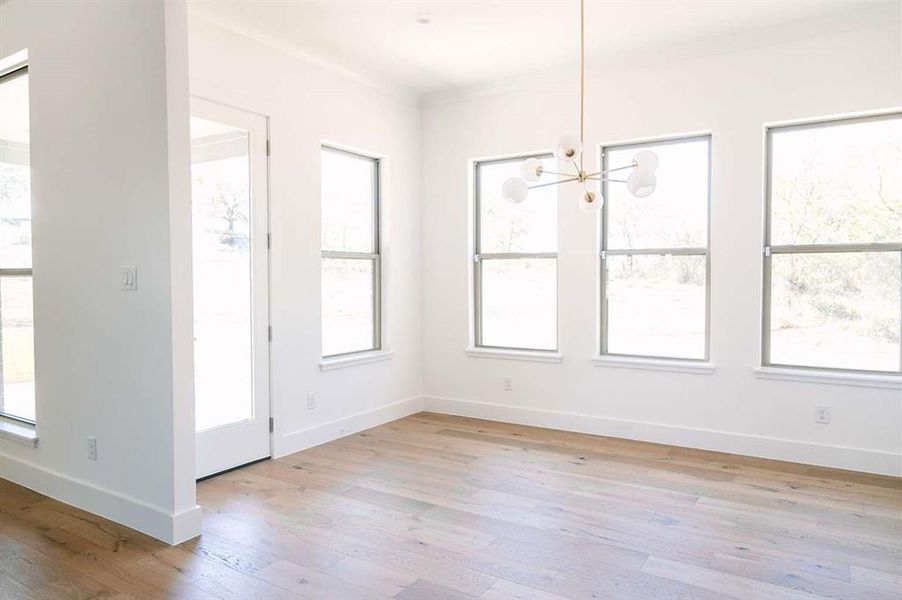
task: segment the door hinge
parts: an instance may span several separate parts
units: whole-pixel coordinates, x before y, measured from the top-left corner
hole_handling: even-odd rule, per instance
[[[274,419],[275,418],[271,417],[269,419],[269,432],[274,432]]]
[[[765,246],[764,249],[764,256],[766,257],[770,257],[771,255],[771,247],[769,246]]]
[[[267,249],[271,249],[272,247],[272,235],[271,233],[267,233],[266,239],[267,241]]]
[[[269,326],[268,327],[268,341],[271,342],[272,342],[273,338],[273,329],[271,325]]]
[[[606,260],[607,256],[607,254],[605,250],[603,250],[600,252],[600,256],[601,260]]]
[[[266,154],[267,156],[271,156],[271,141],[272,140],[268,139],[266,141]]]

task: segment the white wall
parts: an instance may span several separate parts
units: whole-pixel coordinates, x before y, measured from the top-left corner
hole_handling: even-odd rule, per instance
[[[274,330],[271,357],[271,391],[275,430],[272,442],[276,457],[419,410],[421,387],[419,298],[420,294],[419,111],[416,98],[401,91],[380,88],[339,71],[280,51],[194,16],[189,24],[189,45],[192,94],[268,116],[272,146],[270,165],[270,211],[273,240],[270,281],[271,320]],[[383,167],[383,243],[385,331],[387,346],[394,354],[390,360],[321,372],[320,229],[320,144],[325,140],[386,156]],[[306,393],[316,392],[317,408],[307,411]]]
[[[199,511],[194,503],[191,363],[183,355],[191,352],[191,330],[182,325],[191,312],[190,271],[182,266],[190,255],[190,214],[188,169],[186,9],[184,3],[122,0],[115,2],[7,2],[0,4],[0,57],[27,48],[29,57],[33,215],[37,448],[31,448],[0,438],[0,476],[169,541],[180,541],[199,532]],[[120,265],[137,265],[139,290],[120,290]],[[88,461],[86,445],[88,435],[98,439],[98,461]]]
[[[433,97],[423,108],[423,190],[429,194],[422,207],[424,388],[428,409],[812,463],[902,475],[902,391],[884,389],[756,379],[752,368],[759,364],[762,228],[763,123],[902,106],[902,57],[898,19],[856,31],[824,32],[823,37],[650,67],[589,73],[586,140],[591,144],[708,130],[713,134],[711,352],[717,371],[707,375],[592,366],[590,359],[596,347],[596,221],[578,210],[575,198],[564,190],[560,205],[559,287],[560,347],[565,359],[559,365],[467,357],[464,352],[468,342],[468,159],[546,149],[559,133],[577,130],[578,94],[574,79],[548,75],[493,88]],[[832,423],[826,426],[813,423],[814,403],[832,406]],[[501,377],[513,377],[513,392],[502,392]]]

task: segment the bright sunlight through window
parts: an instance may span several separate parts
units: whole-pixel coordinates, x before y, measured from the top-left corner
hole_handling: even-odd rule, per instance
[[[628,166],[638,150],[649,149],[660,157],[656,191],[646,198],[635,198],[621,185],[603,185],[602,255],[601,354],[677,359],[705,360],[708,356],[708,328],[709,262],[708,241],[710,136],[608,147],[603,150],[603,170]]]
[[[765,246],[764,365],[772,365],[900,373],[900,316],[902,309],[900,274],[902,267],[902,115],[871,117],[774,128],[768,131],[768,208]]]
[[[381,265],[379,219],[379,160],[324,146],[321,152],[322,170],[322,351],[325,358],[379,349],[381,345],[380,298]]]
[[[534,189],[526,201],[514,205],[501,197],[502,184],[507,179],[518,174],[522,157],[476,163],[475,273],[476,343],[479,347],[552,351],[557,349],[557,191],[554,187]],[[550,155],[542,157],[545,169],[554,171],[557,164]]]
[[[27,67],[22,67],[0,77],[0,382],[0,414],[17,420],[34,423],[35,415],[32,274],[31,208],[29,153],[29,99]]]

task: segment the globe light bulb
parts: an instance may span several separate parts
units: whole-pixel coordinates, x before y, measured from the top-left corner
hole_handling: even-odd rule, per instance
[[[523,179],[528,182],[534,182],[538,181],[542,173],[543,169],[542,161],[536,158],[528,158],[521,163],[520,174]]]
[[[646,171],[652,173],[656,172],[659,164],[658,156],[653,152],[649,150],[642,150],[635,155],[633,159],[633,163],[637,168],[639,170]]]
[[[518,177],[513,177],[506,180],[502,186],[501,194],[504,199],[512,203],[521,203],[526,199],[529,190],[526,182],[522,179]]]
[[[553,147],[553,154],[560,162],[572,162],[578,159],[582,151],[582,146],[577,136],[570,134],[566,134],[557,139]]]
[[[598,213],[601,209],[603,205],[603,200],[602,196],[592,191],[587,191],[581,196],[579,204],[581,210],[588,213]]]
[[[630,175],[627,180],[627,188],[636,198],[643,198],[648,196],[655,191],[656,183],[656,177],[653,172],[639,169],[635,169]]]

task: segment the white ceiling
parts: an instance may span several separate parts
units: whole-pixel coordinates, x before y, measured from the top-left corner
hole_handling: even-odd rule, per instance
[[[270,45],[421,93],[478,85],[560,65],[573,66],[577,60],[579,3],[573,0],[190,0],[192,13]],[[795,27],[800,31],[829,20],[854,26],[856,22],[898,18],[900,0],[586,0],[587,56],[627,59],[632,56],[667,55],[666,49],[694,49],[695,53],[729,50],[732,40],[760,36],[759,44],[791,38]],[[419,15],[427,14],[432,21],[425,25],[416,22]]]

